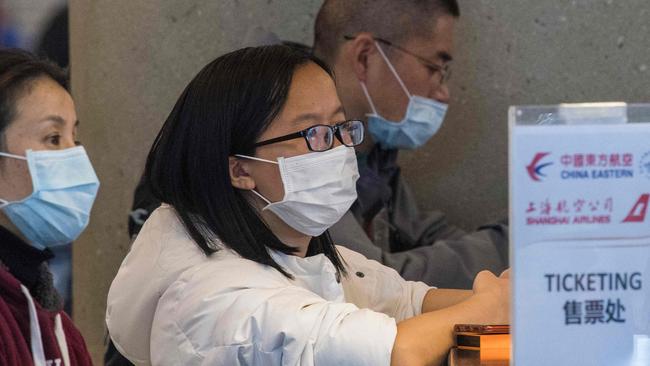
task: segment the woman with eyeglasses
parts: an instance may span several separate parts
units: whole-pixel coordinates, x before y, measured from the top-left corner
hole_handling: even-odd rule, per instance
[[[334,81],[328,67],[315,57],[283,45],[244,49],[219,57],[200,71],[183,92],[154,143],[147,161],[145,176],[157,198],[165,203],[149,217],[113,282],[108,297],[107,324],[116,348],[137,365],[414,365],[442,361],[452,344],[452,328],[455,323],[506,323],[508,319],[508,280],[485,272],[477,277],[474,292],[434,289],[422,283],[405,281],[394,271],[332,242],[327,231],[348,209],[356,198],[355,183],[358,177],[354,147],[363,141],[364,127],[360,121],[347,119],[337,96]]]

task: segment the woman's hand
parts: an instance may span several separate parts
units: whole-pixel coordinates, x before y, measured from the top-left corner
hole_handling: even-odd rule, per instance
[[[483,271],[478,274],[474,280],[473,289],[474,293],[473,297],[483,305],[481,310],[485,320],[481,323],[490,324],[509,324],[510,320],[510,270],[508,269],[498,277],[488,271]]]
[[[508,324],[510,316],[510,271],[506,270],[498,277],[488,271],[483,271],[476,276],[470,297],[465,293],[459,293],[455,295],[453,305],[441,308],[439,305],[446,302],[435,297],[445,297],[459,290],[430,290],[425,300],[429,305],[422,308],[429,308],[434,310],[398,323],[396,340],[393,349],[391,365],[435,365],[441,363],[453,345],[453,328],[455,324]]]

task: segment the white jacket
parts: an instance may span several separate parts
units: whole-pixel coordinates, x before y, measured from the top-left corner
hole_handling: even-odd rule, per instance
[[[396,322],[420,314],[424,297],[430,287],[420,282],[407,282],[395,271],[346,248],[337,247],[345,262],[348,275],[337,282],[335,267],[323,254],[304,258],[272,252],[273,259],[296,278],[292,281],[271,267],[242,258],[230,249],[222,249],[208,258],[190,238],[171,207],[164,205],[153,213],[144,226],[113,282],[109,291],[106,321],[111,337],[119,351],[137,365],[357,365],[389,365],[391,352],[396,334]]]

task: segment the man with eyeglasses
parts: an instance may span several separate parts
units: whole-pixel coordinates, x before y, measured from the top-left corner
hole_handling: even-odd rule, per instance
[[[346,246],[396,269],[408,280],[419,280],[435,286],[447,288],[471,288],[476,274],[485,268],[499,274],[508,266],[507,227],[501,223],[482,227],[476,232],[469,233],[448,224],[444,214],[438,211],[425,212],[418,209],[417,202],[401,176],[397,160],[398,150],[419,148],[435,135],[443,122],[450,96],[447,84],[452,58],[453,30],[460,13],[456,0],[325,0],[316,18],[314,52],[332,67],[336,76],[337,90],[348,118],[361,118],[367,126],[365,141],[357,147],[360,177],[357,183],[358,199],[348,214],[330,230],[335,243]]]

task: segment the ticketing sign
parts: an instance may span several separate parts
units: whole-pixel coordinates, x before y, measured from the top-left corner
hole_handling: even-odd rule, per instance
[[[512,107],[510,111],[510,232],[513,275],[513,360],[515,365],[650,365],[650,288],[650,164],[650,123],[634,123],[627,119],[628,106],[616,104],[609,115],[609,105],[582,105],[535,107]],[[635,106],[635,119],[646,113],[650,122],[650,106]],[[535,123],[535,114],[546,123]],[[548,123],[550,116],[556,116],[555,123]],[[571,113],[563,112],[561,108],[569,108]]]

